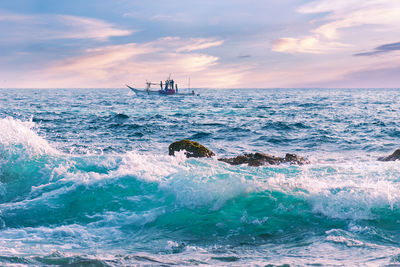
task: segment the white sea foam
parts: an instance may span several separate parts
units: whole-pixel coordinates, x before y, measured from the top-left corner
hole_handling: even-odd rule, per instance
[[[164,179],[173,173],[183,170],[187,170],[188,168],[184,163],[186,159],[183,152],[179,153],[174,157],[166,155],[143,154],[133,151],[123,154],[121,163],[117,170],[111,173],[114,176],[129,175],[133,175],[139,179],[150,181],[160,181]]]
[[[62,250],[69,250],[73,248],[84,248],[89,246],[93,247],[95,245],[94,241],[96,238],[93,232],[89,232],[87,228],[79,225],[72,224],[72,225],[53,227],[41,227],[33,228],[29,227],[23,228],[17,228],[3,229],[0,233],[0,254],[5,255],[9,254],[14,255],[39,254],[48,254],[48,252],[55,249]],[[47,241],[52,240],[52,243]],[[102,231],[99,229],[95,231]]]
[[[348,162],[333,165],[319,164],[299,167],[301,171],[297,175],[292,177],[284,174],[278,174],[270,178],[265,180],[265,186],[272,189],[299,196],[309,202],[312,206],[314,213],[320,213],[331,218],[360,220],[365,219],[373,219],[378,215],[374,213],[374,209],[378,208],[389,209],[398,209],[400,202],[400,162]]]
[[[37,154],[54,154],[58,153],[56,149],[51,146],[48,141],[38,136],[36,132],[34,131],[35,127],[35,123],[31,121],[23,121],[9,117],[0,119],[0,144],[4,147],[8,147],[14,145],[20,145],[24,148],[26,153],[31,153],[31,156]]]

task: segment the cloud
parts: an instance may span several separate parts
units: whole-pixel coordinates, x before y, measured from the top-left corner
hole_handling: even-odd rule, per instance
[[[365,32],[372,31],[385,31],[389,32],[395,29],[399,30],[400,20],[400,1],[394,0],[371,1],[359,0],[338,0],[334,1],[328,0],[323,0],[312,2],[302,6],[297,11],[303,14],[316,14],[321,17],[310,23],[320,25],[311,30],[310,34],[299,37],[287,37],[278,39],[274,44],[272,48],[273,51],[295,53],[328,53],[332,51],[346,49],[352,47],[348,39],[343,40],[341,33],[344,29],[352,29],[364,27],[364,36],[368,36]]]
[[[225,87],[234,86],[241,78],[245,69],[242,63],[240,67],[220,62],[220,57],[206,51],[224,45],[224,40],[215,38],[189,38],[173,36],[159,38],[144,42],[131,42],[118,45],[119,39],[110,40],[111,37],[132,35],[133,30],[122,29],[115,25],[99,19],[57,14],[35,15],[24,15],[0,11],[0,22],[5,22],[5,26],[0,25],[0,38],[5,41],[0,45],[7,46],[13,53],[0,59],[0,63],[2,67],[12,64],[13,68],[7,71],[7,82],[2,81],[2,86],[15,87],[120,87],[129,82],[134,81],[136,86],[141,86],[142,81],[163,79],[171,72],[176,80],[186,79],[190,76],[194,86],[201,87]],[[14,74],[24,68],[24,80],[18,79]],[[82,42],[78,39],[93,41],[91,42]],[[11,49],[16,44],[20,46],[15,49]],[[25,44],[30,44],[27,51]],[[107,45],[101,45],[105,40]]]
[[[124,36],[132,34],[135,31],[131,30],[119,29],[114,25],[102,20],[84,17],[54,14],[48,15],[22,15],[14,13],[5,12],[0,10],[0,20],[4,26],[0,26],[0,36],[4,42],[16,42],[41,41],[59,39],[93,39],[101,41],[105,41],[112,37],[119,36]]]
[[[115,45],[95,48],[86,50],[83,56],[72,58],[56,63],[52,70],[58,71],[87,72],[87,70],[103,70],[100,72],[109,73],[110,69],[119,69],[123,66],[133,66],[137,69],[146,70],[146,66],[153,66],[152,69],[162,69],[174,67],[181,67],[189,71],[196,71],[201,70],[216,63],[218,58],[210,55],[195,53],[188,53],[190,52],[222,44],[224,42],[213,39],[195,38],[184,39],[177,37],[166,37],[150,42],[141,44],[131,43],[120,45]]]
[[[36,17],[32,16],[24,15],[12,13],[7,12],[0,10],[0,21],[11,22],[29,22],[31,21]]]
[[[192,85],[198,87],[294,87],[323,84],[329,80],[333,86],[335,79],[348,81],[359,76],[349,74],[369,69],[373,71],[391,58],[398,57],[392,68],[398,66],[400,52],[396,52],[397,39],[395,33],[400,32],[400,0],[318,0],[262,1],[250,0],[251,4],[241,1],[215,1],[207,0],[199,2],[183,2],[178,5],[167,1],[156,1],[150,5],[145,1],[119,1],[118,6],[107,2],[97,3],[73,1],[43,9],[34,5],[22,6],[16,4],[13,10],[23,10],[28,13],[23,14],[0,11],[0,65],[2,76],[7,78],[7,83],[3,82],[0,87],[120,87],[127,83],[133,82],[135,86],[141,86],[146,79],[158,82],[170,73],[178,81],[191,77]],[[75,14],[79,2],[81,16],[65,15]],[[133,35],[136,25],[140,26],[141,33]],[[270,45],[273,37],[272,52],[266,49],[266,44]],[[38,11],[57,13],[34,14]],[[391,66],[381,70],[389,70]]]
[[[191,76],[192,85],[198,87],[221,87],[234,86],[236,82],[240,80],[244,68],[235,66],[220,66],[218,57],[198,52],[206,48],[221,45],[224,41],[211,38],[190,38],[168,37],[141,44],[133,43],[106,46],[85,50],[82,56],[78,56],[64,60],[54,62],[49,66],[40,70],[40,74],[36,73],[42,82],[42,87],[57,87],[59,83],[66,87],[120,87],[127,83],[134,82],[134,86],[142,87],[144,80],[158,81],[165,78],[169,73],[173,74],[174,79],[181,82]],[[34,82],[28,86],[35,86]]]
[[[53,33],[53,38],[90,39],[106,40],[111,37],[120,36],[126,36],[131,34],[135,31],[129,30],[124,30],[116,28],[115,26],[107,22],[101,20],[81,17],[61,15],[54,15],[52,23],[57,22],[62,26],[64,32],[60,33],[59,31],[49,31],[49,36],[51,37]]]
[[[371,56],[379,54],[387,53],[400,50],[400,42],[396,42],[398,43],[393,43],[381,45],[375,48],[373,51],[360,53],[354,54],[354,56]]]
[[[185,38],[185,39],[178,37],[165,37],[159,39],[152,43],[153,45],[157,46],[161,46],[167,48],[174,49],[178,52],[189,52],[199,50],[203,50],[205,49],[222,45],[225,42],[222,40],[218,40],[214,38]]]
[[[173,22],[182,23],[190,23],[191,21],[190,15],[181,12],[171,15],[159,14],[151,16],[149,19],[149,20],[154,21],[159,21],[163,23],[169,23]]]
[[[51,67],[46,70],[52,73],[67,73],[84,74],[92,77],[96,79],[102,79],[108,75],[110,70],[128,62],[131,59],[140,55],[156,53],[157,49],[143,45],[142,46],[135,44],[126,44],[124,45],[115,45],[92,49],[87,49],[82,56],[71,58],[53,63]]]
[[[323,54],[332,51],[338,50],[344,48],[349,47],[349,45],[343,44],[339,42],[325,42],[318,38],[311,36],[307,36],[300,38],[281,38],[277,40],[273,43],[272,50],[276,52],[300,53]]]

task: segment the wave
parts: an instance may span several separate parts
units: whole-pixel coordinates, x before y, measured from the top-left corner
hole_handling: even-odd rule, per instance
[[[370,162],[314,163],[307,166],[265,166],[256,168],[245,166],[231,166],[213,159],[186,159],[183,153],[173,157],[152,153],[140,153],[136,151],[98,155],[78,155],[62,153],[35,132],[35,124],[31,121],[24,122],[10,118],[0,119],[0,125],[3,130],[0,134],[0,197],[0,222],[3,229],[41,229],[48,226],[53,229],[67,225],[79,225],[90,229],[93,240],[100,237],[96,234],[102,229],[113,229],[134,236],[139,231],[145,235],[173,236],[175,240],[200,240],[215,239],[242,242],[275,238],[288,233],[301,233],[315,230],[316,225],[321,232],[353,222],[385,230],[400,229],[397,222],[400,218],[400,171],[398,162]],[[76,242],[80,237],[73,234]]]

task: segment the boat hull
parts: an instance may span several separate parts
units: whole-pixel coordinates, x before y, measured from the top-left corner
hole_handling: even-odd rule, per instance
[[[128,85],[125,85],[132,91],[136,94],[140,94],[155,95],[195,95],[191,93],[177,93],[176,90],[170,89],[166,90],[168,91],[162,90],[157,90],[159,91],[151,90],[142,90],[134,88]]]
[[[150,95],[179,95],[183,96],[186,95],[190,95],[194,96],[195,95],[199,96],[199,94],[195,94],[194,92],[190,93],[181,93],[174,91],[176,90],[168,89],[167,91],[163,90],[153,91],[155,90],[142,90],[134,88],[128,85],[125,85],[130,89],[136,94],[145,95],[145,94]]]

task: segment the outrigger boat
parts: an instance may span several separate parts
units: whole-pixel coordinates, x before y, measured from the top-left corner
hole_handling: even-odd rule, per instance
[[[191,93],[184,93],[178,92],[178,85],[173,82],[175,80],[171,80],[170,77],[163,83],[161,80],[159,84],[157,83],[152,83],[148,81],[146,81],[146,88],[143,90],[134,88],[128,85],[125,85],[130,89],[136,94],[161,95],[176,95],[174,94],[183,95],[195,95],[195,91],[194,93],[193,89]],[[151,85],[159,85],[161,89],[159,90],[151,90]]]

